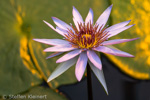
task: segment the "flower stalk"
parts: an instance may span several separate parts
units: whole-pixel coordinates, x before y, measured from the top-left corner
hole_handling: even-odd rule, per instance
[[[93,100],[93,96],[92,87],[92,80],[91,73],[91,69],[88,63],[87,65],[87,84],[88,96],[88,100]]]

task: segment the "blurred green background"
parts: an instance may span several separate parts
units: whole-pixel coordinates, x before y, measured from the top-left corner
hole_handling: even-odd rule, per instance
[[[137,24],[129,29],[116,36],[110,39],[131,38],[141,37],[138,40],[126,43],[115,45],[119,49],[135,55],[135,58],[129,58],[117,57],[109,55],[106,55],[109,59],[119,67],[123,72],[132,77],[136,79],[145,80],[150,80],[150,17],[150,0],[126,0],[122,1],[114,0],[29,0],[0,0],[0,80],[0,96],[12,94],[16,94],[21,93],[26,95],[30,93],[35,94],[48,94],[47,98],[51,98],[55,97],[55,100],[66,100],[65,96],[59,93],[56,88],[59,86],[66,84],[71,84],[77,82],[74,73],[74,67],[73,67],[60,76],[47,84],[51,88],[46,88],[38,86],[45,81],[46,82],[51,73],[58,65],[54,62],[61,56],[46,60],[45,58],[51,54],[43,52],[44,48],[49,46],[36,42],[31,39],[36,38],[45,38],[49,39],[56,38],[63,38],[58,34],[51,29],[42,21],[45,20],[55,26],[51,18],[53,16],[57,17],[69,24],[69,23],[73,23],[72,18],[72,6],[75,6],[79,11],[85,20],[85,18],[88,12],[89,8],[92,8],[94,13],[94,23],[99,16],[109,5],[113,4],[113,8],[107,25],[112,25],[120,22],[128,20],[133,20],[129,24]]]

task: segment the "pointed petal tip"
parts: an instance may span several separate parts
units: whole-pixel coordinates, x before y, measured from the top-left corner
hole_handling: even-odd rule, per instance
[[[92,12],[93,12],[92,8],[88,9]]]
[[[102,67],[98,68],[101,70],[102,70]]]
[[[82,78],[80,76],[77,72],[78,71],[75,71],[75,75],[78,82],[80,82]]]
[[[80,74],[76,71],[75,70],[75,75],[78,82],[80,82],[83,76],[80,75],[82,74],[78,75]]]
[[[82,17],[78,10],[73,6],[72,14],[74,19],[75,17],[75,19],[78,23],[82,23],[83,25],[84,22]]]
[[[92,8],[91,7],[89,10],[94,17],[93,12]]]
[[[51,81],[53,79],[49,78],[48,77],[47,83]]]
[[[44,58],[47,59],[49,59],[49,57]]]
[[[43,52],[55,52],[53,51],[49,51],[48,49],[44,49],[46,50],[43,50]]]
[[[102,65],[101,67],[97,67],[101,72],[102,69]]]
[[[47,84],[49,81],[50,80],[47,80]]]
[[[36,41],[38,40],[40,40],[36,38],[32,39]]]
[[[102,69],[102,65],[101,67],[97,67],[101,72]]]
[[[73,6],[72,13],[74,10],[78,10]]]
[[[93,16],[93,11],[91,7],[89,10]]]
[[[133,38],[132,41],[135,40],[140,39],[140,37],[136,37],[138,38]]]
[[[113,4],[112,4],[107,8],[111,10],[113,6]]]
[[[122,56],[125,57],[134,58],[135,56],[130,54],[127,56]]]
[[[43,50],[43,52],[46,52],[46,50]]]
[[[38,40],[40,39],[31,39],[37,42],[40,42]]]
[[[107,90],[106,94],[109,95],[108,91]]]
[[[130,20],[126,21],[126,22],[130,23],[132,21]]]
[[[78,78],[77,76],[77,81],[80,82],[82,78]]]
[[[110,7],[113,7],[113,4],[111,4]]]
[[[46,24],[48,24],[48,22],[44,20],[42,21]]]
[[[131,54],[131,58],[134,58],[136,56],[132,55]]]
[[[130,28],[134,26],[135,24],[127,26],[126,27]]]
[[[47,49],[44,49],[43,52],[48,52]]]
[[[134,40],[139,39],[140,39],[140,37],[138,37]]]
[[[64,52],[57,52],[53,53],[47,57],[46,58],[46,59],[50,59],[51,58],[59,55],[63,53]]]
[[[54,19],[55,21],[56,17],[51,17],[53,21]]]
[[[59,60],[59,59],[55,62],[57,63],[61,63]]]
[[[128,29],[135,25],[136,24],[131,24],[133,25],[124,26]],[[125,28],[125,30],[126,30],[126,29]]]
[[[73,10],[77,10],[75,6],[73,6]]]
[[[53,21],[58,20],[60,20],[56,17],[52,17],[54,16],[51,17]]]

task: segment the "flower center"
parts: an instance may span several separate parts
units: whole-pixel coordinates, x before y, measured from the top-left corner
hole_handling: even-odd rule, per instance
[[[99,27],[98,25],[94,25],[94,27],[92,24],[88,23],[87,25],[79,24],[78,23],[79,28],[78,29],[73,27],[72,25],[72,28],[73,30],[68,29],[68,34],[64,36],[66,36],[66,40],[70,42],[71,42],[72,46],[77,48],[88,49],[95,47],[96,47],[100,46],[102,42],[103,42],[107,39],[108,35],[109,35],[107,31],[104,30],[107,28],[101,29],[102,27],[103,26]]]
[[[84,34],[83,33],[82,38],[87,38],[85,39],[91,38],[91,34]]]
[[[84,34],[80,37],[79,38],[79,39],[77,43],[78,44],[80,48],[88,48],[92,47],[92,38],[91,34]]]

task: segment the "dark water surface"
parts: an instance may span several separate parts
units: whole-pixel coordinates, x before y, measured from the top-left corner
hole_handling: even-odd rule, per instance
[[[150,81],[146,80],[137,80],[130,77],[123,73],[112,63],[103,55],[102,56],[103,69],[107,85],[108,89],[109,95],[106,94],[103,88],[93,73],[92,74],[92,78],[93,96],[93,100],[150,100]],[[68,100],[88,100],[87,95],[87,89],[86,76],[81,82],[70,85],[68,85],[62,86],[58,88],[60,92],[62,92],[67,96]]]

